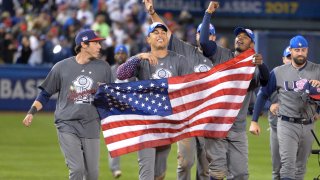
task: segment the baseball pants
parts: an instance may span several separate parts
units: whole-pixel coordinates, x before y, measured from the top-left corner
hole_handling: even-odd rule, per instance
[[[69,170],[69,180],[98,180],[99,172],[99,168],[100,146],[100,139],[92,139],[80,138],[73,134],[67,133],[58,132],[58,136],[61,150],[65,158],[66,163]]]
[[[197,158],[197,163],[196,180],[209,180],[209,172],[208,167],[209,163],[206,157],[204,146],[204,141],[205,141],[203,137],[193,137],[191,138],[187,138],[177,142],[178,148],[178,158],[177,179],[180,180],[191,180],[191,169],[194,163],[195,159],[195,154]]]
[[[279,143],[277,135],[277,116],[273,115],[269,110],[268,118],[270,127],[270,148],[271,152],[272,168],[272,179],[275,180],[280,180],[280,168],[281,166],[279,148]]]
[[[236,180],[247,180],[249,176],[248,171],[248,141],[246,132],[241,132],[229,131],[228,135],[225,139],[211,138],[205,138],[205,146],[207,157],[209,161],[209,173],[213,178],[218,179],[222,179],[226,177],[231,180],[231,179]]]
[[[313,129],[314,125],[313,123],[308,125],[304,125],[290,122],[284,121],[279,118],[278,120],[277,129],[281,161],[281,167],[280,172],[281,178],[289,178],[297,180],[303,180],[306,171],[306,167],[307,161],[312,149],[313,137],[311,133],[311,129]]]
[[[120,170],[120,157],[118,157],[112,158],[110,155],[110,153],[108,153],[108,159],[109,165],[111,172],[115,172],[114,171]]]
[[[160,180],[164,179],[167,167],[167,160],[169,153],[171,149],[171,145],[165,145],[167,146],[162,146],[155,148],[148,148],[138,151],[139,174],[139,180],[151,180],[155,179],[156,180]]]

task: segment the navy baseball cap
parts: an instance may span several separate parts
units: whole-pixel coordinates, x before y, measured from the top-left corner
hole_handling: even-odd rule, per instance
[[[215,28],[214,27],[210,22],[209,27],[209,32],[211,35],[215,35]],[[198,25],[197,29],[197,33],[201,33],[200,32],[202,26],[202,23]]]
[[[298,35],[294,37],[290,40],[290,48],[308,48],[308,43],[306,39],[302,36],[300,35]]]
[[[81,42],[85,42],[102,41],[106,39],[104,38],[98,37],[94,31],[90,29],[86,29],[81,31],[77,34],[77,35],[75,39],[75,42],[77,46],[81,44]]]
[[[118,45],[115,47],[114,54],[116,54],[122,52],[126,54],[128,54],[128,50],[127,50],[126,46],[121,44],[122,45]]]
[[[283,57],[286,57],[291,56],[291,53],[289,49],[290,49],[290,46],[287,46],[283,53]]]
[[[151,24],[148,29],[148,33],[147,33],[149,37],[149,34],[153,32],[156,28],[161,28],[165,31],[168,31],[168,28],[163,24],[159,22],[154,22],[156,23]]]
[[[243,32],[247,34],[253,42],[254,44],[255,42],[255,36],[252,30],[243,28],[244,27],[237,27],[234,31],[235,36],[238,36],[239,33]]]
[[[306,93],[308,93],[311,98],[318,101],[320,100],[320,88],[314,87],[309,83],[309,81],[305,83],[303,89],[304,89]]]

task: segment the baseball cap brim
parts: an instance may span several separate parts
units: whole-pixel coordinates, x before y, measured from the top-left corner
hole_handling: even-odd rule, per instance
[[[102,41],[104,41],[106,39],[104,38],[97,37],[97,38],[92,39],[87,42],[89,42]]]
[[[161,28],[165,31],[166,31],[167,33],[168,29],[164,24],[157,22],[158,23],[154,23],[151,25],[150,26],[148,30],[148,35],[153,32],[155,32],[153,31],[157,28]]]
[[[310,95],[311,98],[317,101],[320,101],[320,95]]]
[[[255,44],[253,32],[249,32],[247,31],[251,31],[251,30],[243,28],[244,27],[237,27],[234,31],[235,36],[239,36],[237,35],[242,32],[246,33],[249,38],[250,36],[250,38]]]
[[[290,47],[289,46],[284,50],[283,55],[283,57],[286,57],[291,56],[291,53],[289,49]]]

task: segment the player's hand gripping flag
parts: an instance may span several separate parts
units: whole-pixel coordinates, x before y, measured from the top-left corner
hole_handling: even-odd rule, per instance
[[[215,138],[222,138],[226,136],[234,121],[240,109],[256,67],[252,63],[252,57],[255,50],[248,50],[235,58],[216,66],[207,72],[201,73],[195,73],[183,76],[172,77],[164,79],[149,80],[124,83],[114,83],[100,86],[95,97],[95,103],[100,114],[104,138],[111,156],[114,157],[146,148],[155,147],[171,144],[182,139],[194,136],[201,136]]]

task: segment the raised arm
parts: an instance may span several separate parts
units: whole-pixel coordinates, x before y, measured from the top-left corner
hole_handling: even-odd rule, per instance
[[[216,51],[217,45],[215,41],[210,41],[209,38],[209,28],[211,16],[219,6],[219,3],[215,1],[211,1],[207,9],[203,18],[202,24],[200,32],[200,44],[203,51],[204,56],[209,57],[213,56],[214,55]]]
[[[143,0],[143,2],[145,5],[145,7],[151,18],[153,22],[159,22],[165,25],[166,25],[165,23],[156,12],[153,5],[153,0]],[[170,29],[168,29],[167,34],[167,35],[170,40],[171,34],[172,36],[172,31],[171,33]]]

